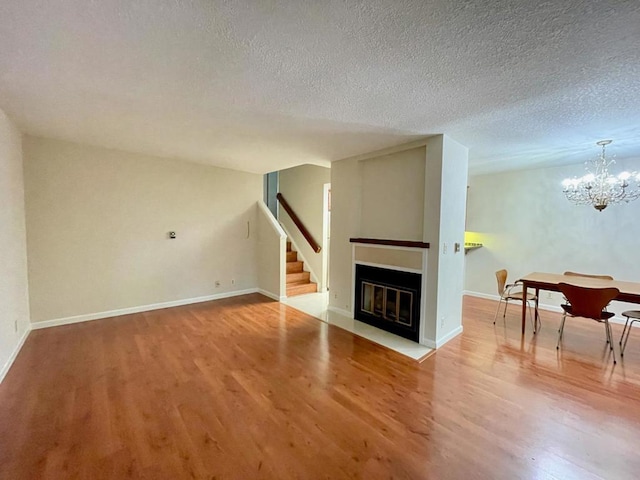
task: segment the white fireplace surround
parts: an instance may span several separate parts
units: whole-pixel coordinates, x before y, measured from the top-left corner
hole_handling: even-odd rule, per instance
[[[419,344],[434,348],[434,343],[425,337],[425,315],[427,292],[427,273],[428,249],[421,247],[397,246],[366,243],[352,242],[352,254],[351,315],[354,319],[355,311],[355,289],[356,265],[363,265],[405,272],[421,274],[420,316],[419,337]]]

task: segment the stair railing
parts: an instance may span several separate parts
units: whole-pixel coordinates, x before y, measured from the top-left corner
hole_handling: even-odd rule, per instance
[[[293,222],[302,234],[308,243],[315,253],[320,253],[322,248],[315,240],[308,230],[304,225],[288,203],[282,195],[281,193],[277,193],[276,197]]]

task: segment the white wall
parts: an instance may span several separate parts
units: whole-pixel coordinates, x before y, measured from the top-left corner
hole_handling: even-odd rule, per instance
[[[254,174],[34,137],[24,137],[27,236],[30,298],[32,322],[37,322],[239,291],[257,288],[256,229],[248,237],[247,221],[255,227],[258,200],[262,198],[262,176]],[[166,234],[175,230],[178,238],[171,240]],[[218,280],[222,283],[217,289],[214,284]]]
[[[464,266],[464,252],[463,248],[468,160],[468,149],[445,135],[439,135],[428,138],[426,156],[423,241],[430,243],[427,270],[427,297],[424,327],[424,338],[433,341],[437,347],[461,331]],[[455,243],[460,244],[460,250],[456,252]]]
[[[440,217],[439,228],[439,248],[429,257],[430,265],[437,251],[438,259],[438,320],[436,338],[436,344],[441,344],[446,339],[460,331],[462,316],[462,298],[464,287],[464,236],[466,205],[468,161],[468,149],[443,134],[442,141]],[[429,144],[427,150],[427,160],[429,164]],[[459,244],[460,250],[456,252],[456,243]]]
[[[279,205],[279,219],[305,261],[305,268],[311,272],[320,285],[320,289],[325,288],[321,281],[324,277],[323,267],[325,263],[324,258],[327,253],[324,243],[323,233],[323,223],[324,217],[323,206],[324,184],[331,182],[331,169],[312,165],[302,165],[288,169],[279,172],[279,190],[315,240],[322,248],[321,253],[315,253],[283,208]]]
[[[258,238],[257,251],[258,286],[263,293],[275,299],[280,300],[286,296],[286,235],[272,213],[263,201],[259,201],[257,205],[257,234]]]
[[[26,243],[22,149],[20,132],[0,109],[0,381],[2,381],[18,351],[29,329],[29,314]]]
[[[562,192],[561,181],[565,178],[584,174],[584,165],[575,165],[478,176],[469,178],[467,230],[480,233],[484,247],[467,253],[465,261],[465,287],[467,291],[497,296],[495,271],[506,267],[511,281],[532,271],[561,273],[568,270],[586,273],[609,274],[619,280],[640,281],[640,249],[637,242],[640,237],[640,200],[627,204],[609,206],[601,213],[589,206],[576,206],[567,201]],[[640,162],[619,162],[610,169],[616,173],[625,169],[640,170]],[[544,291],[540,303],[556,306],[560,304],[560,295],[554,292],[549,299]],[[618,312],[627,307],[614,301],[613,310]]]

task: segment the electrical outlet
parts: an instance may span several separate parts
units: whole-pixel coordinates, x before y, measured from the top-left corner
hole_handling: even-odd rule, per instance
[[[16,319],[14,322],[14,332],[17,332],[18,328],[17,321]]]
[[[215,288],[220,287],[221,284],[219,280],[216,280],[215,283],[215,287],[217,287]]]
[[[231,284],[234,285],[235,285],[235,279],[231,279]]]
[[[446,254],[447,252],[447,245],[445,242],[443,245],[443,254]]]
[[[445,316],[441,316],[440,321],[440,327],[443,328],[445,323]]]

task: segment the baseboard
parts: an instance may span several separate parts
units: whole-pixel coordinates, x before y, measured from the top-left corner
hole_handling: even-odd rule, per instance
[[[258,289],[258,291],[257,292],[272,299],[280,302],[286,299],[288,297],[284,296],[279,296],[271,292],[262,289]]]
[[[481,292],[477,292],[465,290],[463,293],[463,295],[492,300],[498,302],[500,298],[498,295],[486,294]],[[554,305],[539,303],[538,309],[558,313],[564,313],[561,307]],[[626,320],[625,318],[617,316],[613,316],[609,321],[616,324],[625,324]]]
[[[25,342],[31,330],[32,329],[28,326],[9,358],[0,371],[0,382],[1,384],[7,374]]]
[[[330,311],[332,311],[348,318],[353,319],[353,317],[352,313],[346,310],[337,307],[331,306],[330,305],[326,308]]]
[[[500,296],[493,294],[487,294],[485,293],[466,290],[464,290],[462,295],[466,295],[474,297],[492,300],[499,301]]]
[[[420,342],[420,344],[428,347],[435,350],[437,348],[437,344],[435,341],[428,339],[423,340],[425,341]]]
[[[255,293],[260,291],[256,288],[248,289],[211,295],[160,303],[145,305],[89,314],[80,315],[36,322],[31,323],[31,329],[41,329],[95,320],[130,314],[137,313],[192,304]]]
[[[450,332],[446,335],[436,340],[435,344],[437,344],[435,348],[439,348],[449,341],[463,332],[463,327],[461,324],[460,326],[456,328]]]
[[[463,332],[463,327],[459,326],[446,335],[434,341],[430,339],[426,339],[419,343],[433,349],[437,349],[441,347],[452,339],[457,336]]]

